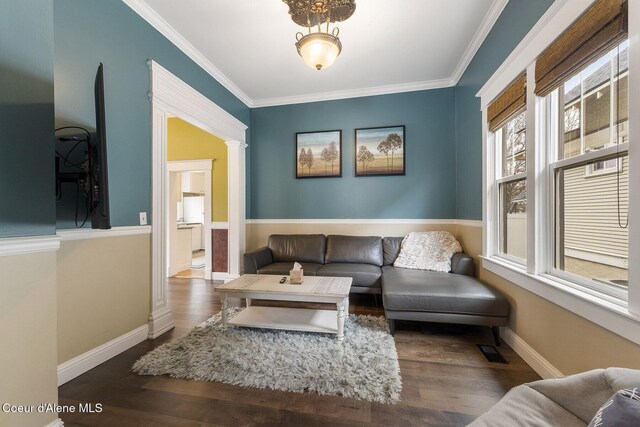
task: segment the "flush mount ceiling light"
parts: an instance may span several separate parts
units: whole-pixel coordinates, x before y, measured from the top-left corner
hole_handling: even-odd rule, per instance
[[[296,34],[297,43],[295,44],[299,54],[307,65],[318,70],[331,66],[342,50],[342,46],[338,37],[339,29],[335,27],[329,32],[329,24],[346,20],[354,13],[356,7],[355,0],[283,0],[289,7],[289,13],[296,24],[308,28],[308,32],[305,36],[301,31]],[[321,28],[326,24],[325,32]],[[318,30],[312,32],[312,27]]]

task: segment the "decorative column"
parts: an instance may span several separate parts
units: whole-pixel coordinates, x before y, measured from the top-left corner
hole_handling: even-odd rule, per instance
[[[241,274],[242,268],[241,262],[245,249],[245,172],[245,153],[246,143],[239,141],[225,141],[228,148],[228,168],[229,174],[228,178],[229,218],[229,248],[228,255],[229,279],[237,278]]]
[[[151,94],[152,106],[152,179],[153,184],[152,201],[152,269],[151,274],[152,278],[150,315],[148,319],[149,329],[148,337],[152,340],[175,326],[171,312],[168,306],[167,295],[167,259],[166,252],[167,236],[166,229],[168,209],[164,209],[168,204],[166,195],[167,181],[166,171],[167,151],[167,121],[168,115],[160,103]]]

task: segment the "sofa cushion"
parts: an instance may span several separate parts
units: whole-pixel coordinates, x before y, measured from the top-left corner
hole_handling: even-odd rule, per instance
[[[326,245],[326,236],[319,234],[311,234],[307,235],[270,235],[267,246],[271,249],[274,262],[309,262],[322,264],[324,261],[324,257]]]
[[[326,256],[324,260],[325,264],[336,263],[347,263],[370,264],[379,267],[383,265],[383,256],[382,241],[381,237],[373,236],[358,236],[328,235],[327,240]]]
[[[317,276],[342,277],[353,277],[353,286],[364,286],[369,287],[376,286],[380,286],[381,268],[370,264],[352,263],[332,263],[321,266],[317,272]]]
[[[404,269],[385,265],[382,269],[382,286],[383,304],[386,310],[459,314],[487,316],[507,317],[509,312],[509,303],[502,295],[488,287],[473,277],[450,273]]]
[[[460,244],[450,232],[446,231],[431,231],[427,232],[410,232],[403,240],[400,253],[394,263],[394,266],[404,268],[445,272],[451,272],[451,258],[455,253],[462,252],[462,248]]]
[[[294,262],[277,262],[265,266],[259,269],[256,273],[261,274],[286,275],[288,276],[290,271],[293,267]],[[301,264],[303,269],[303,275],[312,276],[316,276],[318,269],[323,265],[316,263],[303,262],[299,264]]]
[[[384,265],[393,265],[393,264],[400,252],[402,242],[404,238],[402,237],[384,237],[383,240]]]
[[[583,421],[561,406],[545,396],[525,385],[521,385],[512,389],[492,408],[470,424],[469,427],[504,427],[521,426],[552,427],[561,426],[566,427],[586,425]]]
[[[589,424],[589,427],[604,426],[636,426],[640,425],[640,387],[636,387],[632,389],[625,389],[617,391],[612,397],[603,404]]]

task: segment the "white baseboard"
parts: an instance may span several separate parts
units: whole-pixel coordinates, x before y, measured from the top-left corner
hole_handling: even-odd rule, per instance
[[[224,280],[225,284],[226,283],[235,279],[239,278],[240,276],[241,275],[233,274],[226,274],[223,280]]]
[[[44,427],[63,427],[64,425],[63,421],[59,418],[58,418],[45,425]]]
[[[532,368],[544,379],[565,377],[563,373],[554,366],[514,332],[509,328],[502,328],[502,333],[501,335],[505,342]]]
[[[59,365],[57,369],[58,373],[58,386],[63,384],[90,370],[113,357],[147,339],[149,325],[144,325],[120,336],[112,340]]]
[[[229,273],[225,272],[212,272],[211,276],[211,280],[228,280],[229,276]]]
[[[148,332],[147,339],[154,339],[175,327],[171,310],[167,306],[158,310],[154,311],[149,315],[148,322]]]

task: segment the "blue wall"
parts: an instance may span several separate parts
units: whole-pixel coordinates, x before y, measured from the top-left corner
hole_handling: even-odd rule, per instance
[[[53,6],[50,0],[3,0],[0,16],[0,237],[55,234],[54,157],[53,132],[54,125],[53,56]]]
[[[87,0],[56,0],[54,4],[55,70],[55,112],[56,126],[75,125],[95,129],[93,82],[99,61],[104,63],[111,219],[112,226],[138,225],[138,211],[150,212],[151,200],[151,106],[148,94],[150,87],[150,75],[147,59],[154,60],[247,125],[250,121],[250,109],[240,101],[121,1]],[[58,228],[73,227],[73,202],[58,209]]]
[[[457,182],[456,189],[456,218],[477,220],[482,218],[482,122],[479,99],[476,94],[551,5],[554,0],[510,0],[494,26],[462,76],[455,89],[455,133]]]
[[[250,188],[251,202],[248,218],[319,218],[455,218],[455,204],[454,88],[426,91],[252,109],[251,114],[252,140],[248,151],[251,161]],[[354,177],[354,128],[391,125],[406,125],[406,176]],[[295,133],[299,132],[342,129],[342,178],[295,179]]]

